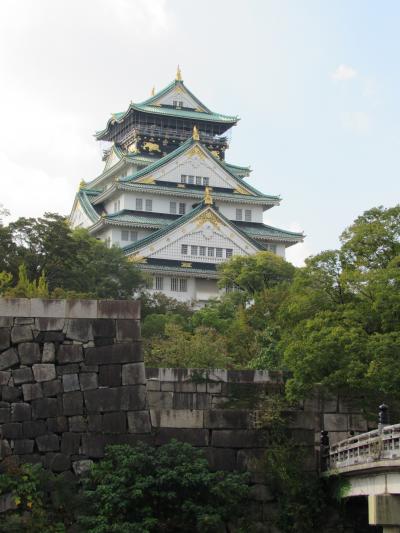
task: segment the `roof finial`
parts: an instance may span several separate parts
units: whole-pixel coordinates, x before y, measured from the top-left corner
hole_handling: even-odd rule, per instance
[[[213,201],[211,193],[211,188],[207,186],[205,189],[204,199],[204,203],[207,205],[212,205],[213,203]]]
[[[195,124],[193,127],[193,130],[192,137],[194,141],[199,141],[200,139],[199,131],[198,130]]]
[[[86,184],[84,180],[82,179],[79,185],[79,189],[80,189],[84,188]]]
[[[151,96],[155,96],[155,86],[153,86],[151,92]]]
[[[180,68],[178,64],[177,68],[175,80],[178,81],[182,81],[181,69]]]

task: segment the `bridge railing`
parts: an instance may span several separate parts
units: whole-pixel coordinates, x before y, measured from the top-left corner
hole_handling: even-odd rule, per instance
[[[379,460],[400,458],[400,424],[382,426],[375,430],[345,439],[329,447],[325,459],[325,468],[329,470],[342,468],[371,463]]]

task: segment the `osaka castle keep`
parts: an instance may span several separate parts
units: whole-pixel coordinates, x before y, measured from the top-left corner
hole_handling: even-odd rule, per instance
[[[70,217],[71,227],[86,227],[93,236],[105,241],[110,246],[120,246],[128,257],[152,277],[149,291],[159,291],[179,300],[201,303],[219,295],[223,290],[217,287],[217,266],[233,256],[253,254],[261,250],[267,250],[284,257],[286,248],[303,240],[303,235],[263,224],[263,212],[280,203],[280,197],[261,193],[244,179],[250,176],[250,168],[225,162],[225,153],[228,147],[227,133],[240,119],[236,116],[229,116],[214,112],[204,105],[185,85],[178,66],[175,80],[159,92],[152,91],[151,97],[140,103],[131,103],[126,111],[112,114],[104,129],[96,134],[96,140],[108,142],[104,155],[105,166],[101,174],[93,180],[81,183]]]

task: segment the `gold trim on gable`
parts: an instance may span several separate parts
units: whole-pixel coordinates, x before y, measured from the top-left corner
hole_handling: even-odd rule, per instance
[[[128,261],[135,263],[147,263],[147,259],[143,256],[141,255],[135,254],[133,255],[128,257]]]
[[[234,193],[239,194],[248,195],[252,195],[247,190],[240,186],[239,186],[235,188]]]
[[[208,222],[212,224],[214,227],[218,228],[222,225],[225,225],[218,218],[211,210],[206,210],[208,211],[203,212],[197,216],[195,220],[197,227],[198,228],[199,228]]]
[[[152,176],[146,176],[142,178],[141,178],[136,181],[136,183],[149,184],[155,184],[155,178]]]
[[[195,145],[187,152],[187,156],[190,157],[198,157],[203,160],[207,158],[206,157],[202,150],[198,147],[200,146]]]

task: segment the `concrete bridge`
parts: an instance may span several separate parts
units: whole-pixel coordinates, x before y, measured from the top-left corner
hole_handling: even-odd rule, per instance
[[[369,524],[383,527],[383,533],[400,533],[400,424],[391,425],[387,424],[387,406],[381,405],[379,416],[380,423],[377,429],[348,438],[330,446],[327,432],[321,432],[321,448],[322,468],[324,476],[338,475],[346,480],[345,489],[342,494],[343,498],[362,496],[368,497]]]

